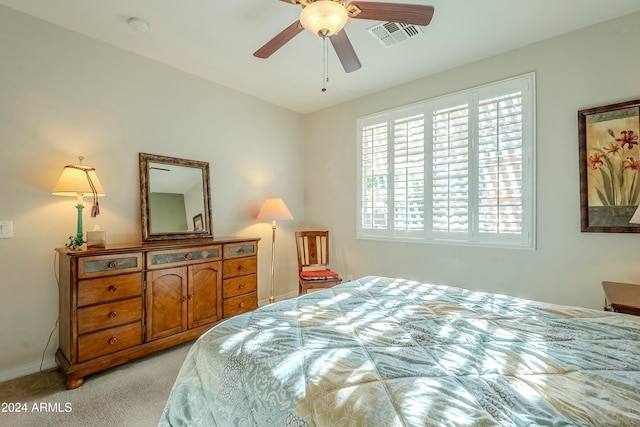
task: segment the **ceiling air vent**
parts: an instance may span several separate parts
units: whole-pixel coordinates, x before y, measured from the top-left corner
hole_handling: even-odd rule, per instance
[[[423,34],[423,30],[419,27],[409,24],[385,22],[374,26],[368,29],[368,32],[384,46],[386,47],[390,47],[422,34]]]

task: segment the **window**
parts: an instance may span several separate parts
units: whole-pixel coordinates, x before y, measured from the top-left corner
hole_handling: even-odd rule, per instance
[[[534,73],[360,118],[357,122],[358,132],[358,238],[490,246],[534,248],[534,173],[535,131],[534,114]]]

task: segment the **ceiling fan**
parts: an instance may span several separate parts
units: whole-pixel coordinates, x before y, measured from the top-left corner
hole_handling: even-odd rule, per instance
[[[325,39],[329,39],[346,73],[355,71],[361,68],[361,64],[347,35],[343,29],[349,18],[383,21],[424,26],[429,24],[434,13],[434,6],[397,3],[361,1],[353,1],[347,4],[341,0],[279,0],[288,3],[301,5],[303,9],[298,20],[283,30],[254,53],[255,57],[266,59],[305,29]]]

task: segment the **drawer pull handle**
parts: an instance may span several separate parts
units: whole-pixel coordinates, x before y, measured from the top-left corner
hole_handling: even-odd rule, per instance
[[[114,285],[110,285],[112,286],[109,286],[108,291],[111,292],[115,292],[117,289],[118,288]]]
[[[243,270],[244,268],[244,266],[243,265],[239,265],[238,268],[238,270]]]
[[[244,289],[244,285],[239,285],[238,288],[239,289],[241,290]]]
[[[115,318],[117,314],[115,311],[110,312],[108,315],[110,318]]]
[[[111,337],[113,338],[110,338],[108,342],[109,342],[110,345],[113,345],[117,343],[117,341],[118,341],[116,337]]]
[[[117,265],[116,261],[111,261],[108,265],[108,267],[112,269],[117,267]]]
[[[192,254],[190,253],[186,253],[184,256],[185,259],[187,260],[191,260],[192,258]]]
[[[245,249],[241,247],[242,248],[239,248],[238,252],[239,254],[243,254],[245,251]]]
[[[240,302],[242,303],[239,303],[239,308],[243,308],[244,306],[244,302]]]

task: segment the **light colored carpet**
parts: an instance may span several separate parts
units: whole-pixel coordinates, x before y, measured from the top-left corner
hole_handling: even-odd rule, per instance
[[[0,384],[0,426],[23,427],[58,426],[70,427],[77,426],[87,427],[116,426],[139,427],[156,426],[179,370],[193,342],[189,342],[144,358],[86,377],[84,385],[74,390],[66,390],[64,377],[60,372],[39,373]],[[18,413],[3,412],[16,405],[26,408],[26,412]]]

